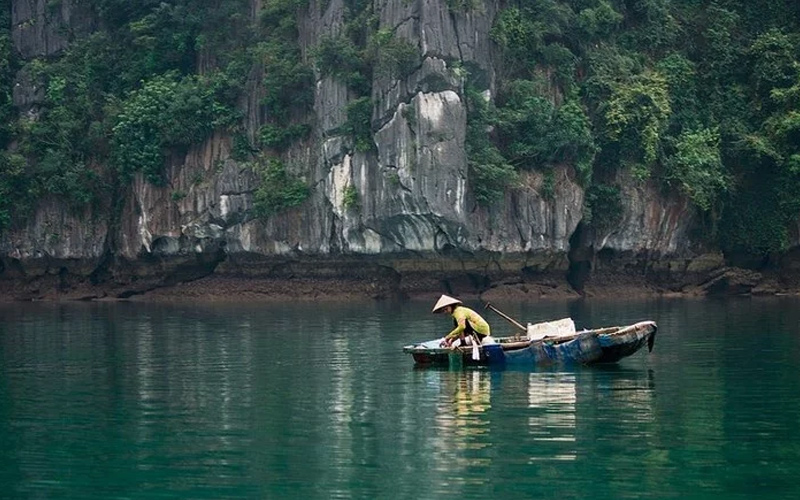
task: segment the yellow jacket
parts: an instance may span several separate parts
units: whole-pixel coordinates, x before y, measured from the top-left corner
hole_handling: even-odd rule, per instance
[[[482,336],[490,335],[490,326],[478,313],[462,305],[457,305],[452,314],[456,327],[444,338],[449,340],[460,336],[465,330],[468,323],[476,333]]]

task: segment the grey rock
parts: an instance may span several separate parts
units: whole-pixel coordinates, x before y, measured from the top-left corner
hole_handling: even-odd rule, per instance
[[[29,59],[40,56],[49,56],[64,50],[68,45],[71,38],[86,35],[93,30],[94,20],[92,19],[90,7],[84,3],[73,0],[62,0],[56,3],[46,0],[14,0],[11,4],[12,25],[11,32],[12,39],[15,48],[24,59]]]

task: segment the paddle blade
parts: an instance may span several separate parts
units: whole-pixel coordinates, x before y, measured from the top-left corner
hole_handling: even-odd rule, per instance
[[[656,333],[655,330],[648,339],[648,352],[652,352],[654,345]]]

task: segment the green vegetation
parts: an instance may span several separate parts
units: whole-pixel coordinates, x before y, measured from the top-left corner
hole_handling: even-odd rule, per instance
[[[358,95],[366,95],[369,90],[369,75],[370,69],[362,52],[350,38],[344,35],[334,38],[324,37],[315,49],[316,66],[322,76],[332,76],[345,83]]]
[[[28,191],[30,189],[25,170],[25,158],[18,154],[6,151],[14,132],[14,119],[15,111],[12,104],[12,92],[13,78],[17,68],[11,37],[11,0],[3,0],[0,4],[0,149],[0,195],[0,233],[10,225],[16,212],[24,212],[33,197]]]
[[[296,22],[297,10],[307,2],[303,0],[273,0],[266,3],[261,15],[261,35],[265,41],[259,42],[252,51],[256,60],[263,64],[265,76],[263,83],[266,94],[262,101],[267,110],[271,126],[288,127],[305,118],[313,102],[314,77],[312,68],[302,60],[298,43],[298,34]],[[293,139],[301,137],[296,130],[291,135]]]
[[[0,162],[0,227],[26,212],[41,196],[60,196],[77,209],[111,195],[114,186],[140,171],[152,182],[161,183],[167,155],[203,140],[216,128],[234,128],[240,119],[234,105],[249,64],[246,51],[251,33],[246,29],[237,29],[249,7],[245,0],[148,2],[133,3],[120,0],[97,0],[93,5],[103,28],[73,42],[60,57],[28,61],[22,67],[8,47],[10,2],[2,2],[3,30],[0,34],[0,111],[3,121],[0,137],[6,150]],[[10,89],[13,76],[18,71],[44,92],[36,96],[31,112],[20,115],[10,108]],[[196,65],[203,54],[216,65],[200,74]]]
[[[517,182],[519,177],[516,170],[503,156],[497,146],[491,142],[488,132],[491,122],[493,108],[478,91],[468,85],[466,89],[466,94],[468,109],[468,116],[466,136],[466,148],[468,167],[474,195],[478,203],[488,205],[501,200],[507,186],[514,186]]]
[[[374,141],[372,135],[371,121],[372,111],[372,103],[369,97],[361,97],[350,102],[346,107],[347,121],[344,127],[344,131],[353,137],[356,151],[368,151],[374,148]]]
[[[600,231],[610,231],[618,224],[622,217],[623,211],[623,203],[619,187],[601,184],[593,184],[586,192],[586,199],[584,207],[584,215],[583,222],[591,225]]]
[[[78,209],[103,198],[112,197],[115,189],[139,172],[150,182],[162,185],[167,159],[206,139],[215,130],[225,130],[234,136],[233,155],[238,161],[247,161],[263,147],[279,152],[308,135],[310,126],[306,121],[313,98],[313,70],[301,62],[296,23],[298,9],[304,7],[306,0],[273,0],[266,2],[257,23],[251,19],[249,0],[170,0],[155,2],[130,2],[126,0],[92,0],[99,28],[89,35],[76,38],[60,56],[20,63],[11,48],[10,29],[11,1],[0,1],[0,138],[4,151],[0,159],[0,232],[44,196],[59,196]],[[237,105],[248,76],[257,67],[263,67],[267,124],[259,132],[257,145],[250,144],[242,128],[242,117]],[[11,87],[18,70],[42,91],[34,100],[31,112],[21,114],[11,106]]]
[[[502,191],[516,184],[515,176],[502,166],[513,166],[514,171],[537,169],[545,174],[544,196],[553,188],[549,172],[555,164],[573,164],[586,191],[585,222],[609,231],[622,215],[618,171],[627,171],[636,182],[647,180],[687,196],[703,215],[708,241],[729,252],[761,255],[787,249],[790,227],[800,216],[800,3],[784,0],[754,3],[737,0],[694,2],[679,0],[647,0],[635,3],[616,0],[525,0],[499,11],[491,35],[502,55],[494,104],[470,105],[467,146],[475,199],[484,204],[498,200]],[[473,84],[473,93],[486,87]]]
[[[358,210],[360,207],[360,200],[357,189],[352,185],[348,185],[345,189],[343,195],[343,207],[347,210]]]
[[[279,151],[284,151],[292,144],[307,137],[311,131],[311,126],[307,123],[300,123],[290,124],[282,126],[269,123],[262,126],[259,130],[259,142],[264,146]]]
[[[658,149],[671,111],[665,79],[657,73],[647,71],[617,85],[612,91],[605,108],[605,127],[607,140],[620,143],[619,148],[627,156],[630,163],[642,163],[648,166],[653,164],[658,158]]]
[[[557,108],[551,101],[538,95],[538,83],[530,80],[514,80],[508,84],[494,116],[499,141],[509,162],[521,169],[549,166],[559,163],[567,163],[574,164],[584,179],[589,179],[591,172],[591,167],[595,152],[594,140],[591,131],[591,123],[580,103],[574,100],[567,101]]]
[[[288,173],[284,164],[279,159],[268,157],[259,157],[253,164],[253,169],[261,180],[261,184],[254,194],[254,212],[257,217],[268,217],[301,204],[308,198],[309,189],[304,180]]]
[[[377,77],[395,79],[407,77],[420,63],[419,49],[416,45],[405,39],[397,37],[389,30],[384,28],[379,30],[372,36],[370,48],[374,62],[374,70]]]
[[[135,172],[143,172],[151,183],[160,184],[162,180],[165,151],[179,147],[187,147],[204,139],[215,129],[234,125],[238,118],[230,103],[224,102],[224,96],[220,96],[219,76],[215,73],[208,77],[191,76],[180,77],[176,72],[169,72],[150,79],[140,88],[129,93],[119,102],[111,102],[110,106],[117,108],[111,130],[111,159],[121,174],[129,176]]]
[[[670,138],[668,145],[672,146],[672,153],[666,157],[664,164],[664,178],[667,183],[673,184],[693,201],[696,206],[702,210],[706,211],[710,210],[716,201],[717,194],[725,190],[730,183],[724,172],[720,149],[720,138],[717,130],[703,129],[698,131],[686,131],[676,138]]]

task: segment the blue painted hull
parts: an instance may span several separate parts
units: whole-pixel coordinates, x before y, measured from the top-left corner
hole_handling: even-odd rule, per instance
[[[650,320],[623,327],[611,327],[580,332],[567,338],[545,338],[541,340],[529,342],[516,342],[511,339],[499,339],[499,344],[480,346],[478,359],[473,359],[472,348],[447,349],[421,344],[405,346],[403,351],[410,354],[418,365],[455,366],[501,366],[505,365],[542,366],[557,364],[581,364],[585,365],[616,362],[635,353],[646,345],[652,351],[657,330],[656,324]]]

